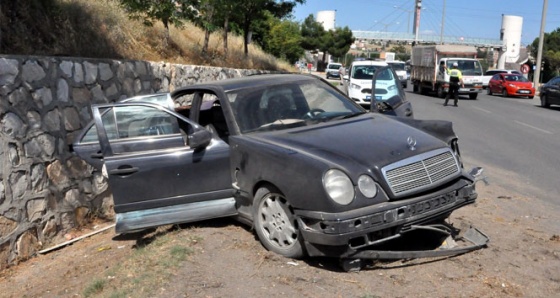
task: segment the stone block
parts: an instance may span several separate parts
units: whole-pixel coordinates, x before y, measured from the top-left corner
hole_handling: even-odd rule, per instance
[[[4,115],[0,121],[2,132],[12,138],[21,138],[25,136],[27,127],[19,116],[11,112]]]
[[[11,234],[17,227],[17,222],[9,218],[0,215],[0,241],[7,239],[8,239],[7,236]]]
[[[22,80],[25,82],[31,82],[38,81],[42,79],[46,76],[46,74],[42,67],[35,61],[31,60],[25,61],[22,67]]]
[[[16,249],[19,260],[25,260],[33,256],[40,247],[40,244],[37,238],[35,229],[32,229],[25,232],[17,239],[16,244]]]
[[[0,58],[0,86],[4,86],[6,85],[13,84],[14,83],[16,78],[19,73],[18,67],[20,63],[16,60],[3,58]]]
[[[26,205],[26,210],[27,218],[29,222],[33,222],[40,219],[43,215],[47,206],[46,199],[35,199],[33,200],[29,200]]]

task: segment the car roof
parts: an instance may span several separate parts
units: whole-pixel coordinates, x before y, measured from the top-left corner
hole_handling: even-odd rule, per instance
[[[171,93],[172,98],[178,93],[183,93],[189,90],[206,89],[226,92],[258,86],[269,85],[275,85],[296,82],[321,80],[315,76],[308,74],[293,74],[257,74],[244,77],[227,79],[191,85],[180,88]]]
[[[384,66],[388,65],[388,63],[384,61],[378,61],[368,60],[364,60],[362,61],[355,61],[351,64],[354,65],[375,65]]]

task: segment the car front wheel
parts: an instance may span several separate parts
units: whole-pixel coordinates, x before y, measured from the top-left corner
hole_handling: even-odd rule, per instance
[[[550,105],[547,99],[546,95],[542,95],[540,96],[541,102],[541,107],[545,107],[546,108],[550,107]]]
[[[490,87],[488,85],[487,89],[487,93],[488,95],[492,95],[492,92]]]
[[[504,88],[502,91],[502,96],[504,97],[508,97],[508,93],[506,89]]]
[[[257,235],[262,244],[269,250],[286,257],[293,258],[300,258],[304,256],[304,252],[302,244],[303,241],[294,215],[291,206],[284,196],[279,191],[272,187],[261,187],[256,193],[254,199],[253,211],[254,225]]]

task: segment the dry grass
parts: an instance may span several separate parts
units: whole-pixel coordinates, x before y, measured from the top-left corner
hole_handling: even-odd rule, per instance
[[[228,35],[228,56],[224,54],[221,31],[211,34],[208,53],[204,54],[201,52],[205,33],[199,28],[187,23],[182,28],[170,27],[170,41],[167,47],[163,46],[164,29],[161,22],[152,27],[145,26],[139,21],[131,20],[115,0],[30,0],[10,3],[3,2],[0,11],[0,24],[2,31],[0,38],[0,54],[61,56],[162,61],[173,63],[241,68],[294,71],[291,65],[265,53],[255,45],[249,45],[249,57],[245,57],[243,50],[243,38],[232,34]]]
[[[196,252],[197,246],[203,239],[195,234],[188,230],[178,230],[173,226],[159,227],[155,232],[145,235],[138,242],[134,252],[127,260],[114,264],[108,264],[105,271],[94,277],[90,283],[85,285],[82,293],[84,297],[155,297],[175,274],[180,267],[185,265]]]

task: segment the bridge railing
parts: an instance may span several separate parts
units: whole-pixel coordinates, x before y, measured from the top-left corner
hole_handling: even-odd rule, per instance
[[[403,32],[391,32],[369,31],[365,31],[353,30],[353,36],[357,39],[375,40],[398,41],[412,42],[416,40],[414,34]],[[496,39],[466,37],[449,36],[443,36],[443,43],[448,44],[460,44],[484,47],[503,47],[503,41]],[[441,43],[441,37],[437,35],[425,34],[418,34],[418,43]]]

